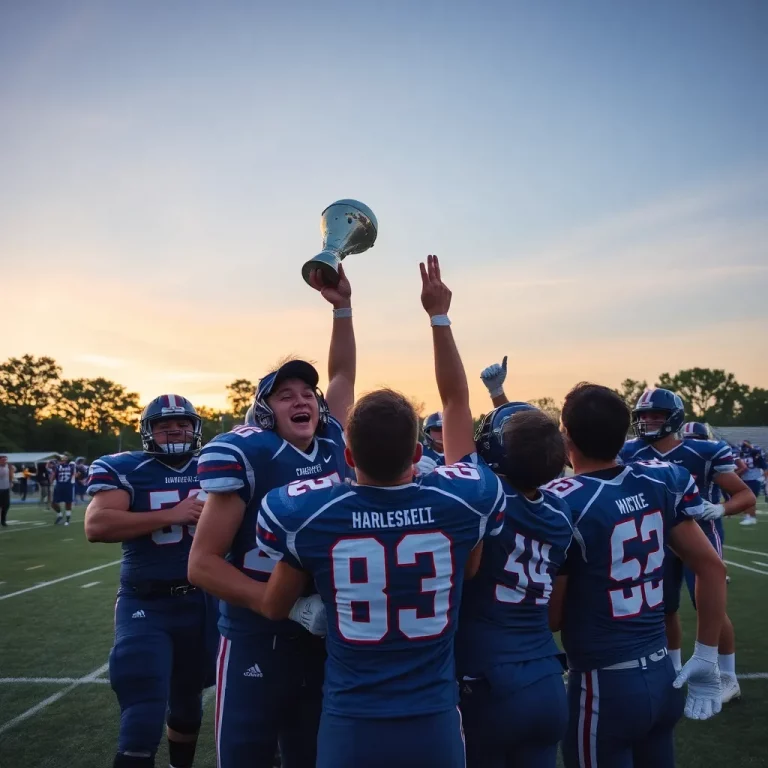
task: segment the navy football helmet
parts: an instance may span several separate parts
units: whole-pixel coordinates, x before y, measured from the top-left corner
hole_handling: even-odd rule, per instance
[[[322,391],[318,388],[319,376],[318,372],[310,363],[300,360],[291,360],[284,364],[277,370],[268,374],[259,381],[254,401],[250,409],[253,423],[246,421],[249,426],[257,426],[262,429],[271,430],[275,429],[275,419],[274,412],[267,402],[268,398],[279,384],[286,379],[298,379],[303,381],[314,390],[317,399],[319,415],[318,431],[326,426],[330,417],[330,411]]]
[[[475,435],[476,450],[478,454],[494,472],[503,472],[503,467],[505,455],[502,431],[505,423],[517,412],[539,409],[526,402],[509,402],[496,408],[486,415],[479,425]]]
[[[708,424],[697,422],[686,422],[683,426],[682,437],[686,439],[710,440],[714,438],[712,431]]]
[[[244,419],[244,424],[247,426],[258,427],[259,425],[256,420],[254,413],[254,408],[255,404],[252,403],[247,410]]]
[[[431,435],[431,430],[437,428],[442,429],[443,422],[442,421],[442,412],[437,412],[431,414],[426,417],[423,423],[422,429],[424,436],[425,443],[430,447],[434,447],[434,441]]]
[[[177,395],[169,394],[159,396],[146,405],[140,418],[140,434],[144,452],[154,455],[162,456],[173,455],[180,456],[193,454],[200,450],[202,443],[202,421],[191,402],[185,398]],[[158,444],[155,440],[152,433],[152,426],[155,422],[168,418],[189,418],[192,422],[193,426],[192,430],[187,432],[182,443],[169,443],[165,445]]]
[[[669,435],[679,432],[683,425],[685,418],[684,405],[682,399],[675,393],[665,389],[658,388],[644,391],[632,412],[632,427],[636,436],[648,442],[655,442]],[[666,413],[666,417],[660,428],[650,431],[646,422],[640,418],[640,414],[655,411]]]

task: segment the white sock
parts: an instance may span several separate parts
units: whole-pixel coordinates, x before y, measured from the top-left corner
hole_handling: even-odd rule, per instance
[[[681,653],[681,649],[669,649],[668,652],[669,656],[672,661],[675,671],[678,672],[682,669]]]
[[[718,657],[719,666],[722,674],[727,674],[735,677],[735,653],[731,654],[719,654]]]
[[[68,511],[66,514],[67,521],[71,519],[71,511]]]

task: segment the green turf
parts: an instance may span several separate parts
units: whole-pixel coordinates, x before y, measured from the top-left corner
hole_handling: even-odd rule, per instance
[[[0,601],[0,678],[31,677],[80,678],[104,666],[111,646],[114,598],[119,566],[112,566]],[[4,768],[47,767],[106,768],[111,762],[116,741],[119,712],[109,685],[84,683],[22,722],[0,734],[0,766]],[[0,532],[0,597],[38,584],[118,560],[120,546],[88,544],[83,536],[83,507],[76,508],[70,527],[52,526],[53,514],[35,505],[11,508],[10,520],[20,522]],[[742,680],[742,700],[728,705],[718,717],[705,723],[683,721],[677,729],[678,765],[685,768],[725,765],[729,768],[768,766],[768,740],[764,730],[768,717],[768,679]],[[735,519],[726,522],[726,544],[761,553],[756,555],[725,548],[726,559],[760,572],[730,566],[729,611],[737,632],[737,673],[768,673],[768,613],[764,597],[768,583],[768,516],[762,516],[760,525],[743,529]],[[68,683],[0,683],[0,727],[57,692],[66,690]],[[202,768],[215,767],[212,720],[212,699],[209,695],[196,766]],[[684,598],[682,611],[687,649],[693,647],[695,616]],[[169,765],[164,745],[156,761],[157,766]],[[94,582],[100,583],[83,590],[82,585]],[[45,567],[26,571],[37,564]]]

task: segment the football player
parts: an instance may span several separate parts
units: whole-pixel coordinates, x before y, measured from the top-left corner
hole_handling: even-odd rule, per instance
[[[85,497],[88,473],[88,466],[85,462],[85,457],[76,457],[75,464],[75,487],[74,491],[75,501],[85,502]]]
[[[557,477],[565,464],[565,446],[557,424],[548,415],[528,404],[517,402],[500,406],[486,416],[479,427],[476,440],[478,454],[500,477],[506,498],[505,526],[499,536],[485,543],[479,572],[465,587],[456,642],[457,673],[462,686],[461,705],[466,738],[468,768],[556,768],[558,744],[565,735],[568,713],[559,652],[548,624],[548,605],[553,583],[565,559],[572,537],[571,513],[566,503],[554,494],[538,488]]]
[[[640,460],[660,460],[685,467],[694,478],[704,503],[704,513],[698,522],[718,555],[722,558],[722,547],[715,520],[725,515],[739,514],[754,504],[754,496],[737,474],[730,447],[723,441],[701,440],[693,441],[680,439],[684,418],[684,409],[681,397],[666,389],[653,389],[642,393],[632,413],[632,427],[637,437],[625,443],[619,458],[625,464]],[[682,563],[671,553],[667,553],[664,583],[664,607],[666,615],[668,649],[676,669],[681,668],[682,627],[678,611],[683,573]],[[720,651],[719,662],[722,678],[724,704],[741,694],[735,671],[735,637],[732,623],[726,615],[719,644]],[[711,489],[716,485],[731,497],[723,504],[711,502]],[[693,574],[689,578],[689,586],[693,587]],[[690,593],[695,606],[694,592]]]
[[[740,445],[740,455],[745,464],[746,468],[741,478],[757,498],[768,476],[768,466],[764,453],[759,446],[754,446],[746,440]],[[741,521],[740,525],[752,525],[757,524],[756,509],[756,503],[746,510],[745,518]]]
[[[439,411],[426,417],[422,429],[424,436],[422,451],[422,456],[417,466],[418,471],[422,474],[426,474],[434,470],[436,466],[445,465],[442,432],[442,414]]]
[[[186,571],[192,537],[202,508],[196,471],[197,455],[201,445],[202,422],[191,403],[181,396],[168,394],[154,399],[145,407],[139,424],[143,450],[101,457],[90,466],[87,493],[93,497],[85,516],[85,533],[90,542],[122,542],[123,556],[115,615],[115,642],[109,658],[110,682],[120,704],[121,718],[114,768],[152,768],[165,724],[172,768],[192,767],[202,715],[202,691],[214,682],[217,607],[214,599],[188,583]]]
[[[423,279],[422,302],[432,322],[437,380],[443,406],[443,427],[447,464],[414,481],[413,466],[421,456],[417,415],[406,398],[388,389],[367,394],[354,405],[347,427],[346,459],[357,472],[357,485],[300,481],[266,495],[257,521],[261,547],[278,561],[268,585],[261,609],[275,620],[287,616],[293,602],[313,579],[328,613],[328,662],[318,749],[317,768],[463,768],[465,761],[456,686],[453,646],[464,572],[477,570],[482,540],[501,531],[505,498],[499,480],[487,466],[476,458],[466,377],[449,326],[450,291],[441,282],[437,258],[429,256],[428,267],[421,265]]]
[[[630,766],[637,768],[673,768],[673,729],[684,708],[687,717],[706,720],[721,709],[717,645],[725,608],[725,567],[693,518],[699,515],[703,504],[692,476],[684,468],[659,461],[636,462],[622,467],[616,460],[630,424],[630,412],[622,397],[609,388],[582,382],[565,397],[562,413],[562,427],[575,476],[552,481],[547,487],[568,503],[574,519],[574,540],[551,599],[552,628],[559,628],[569,664],[568,694],[570,718],[564,746],[565,767]],[[696,574],[698,630],[695,651],[678,675],[666,650],[662,579],[666,542]],[[687,700],[677,690],[688,681]]]
[[[505,356],[501,364],[495,363],[483,370],[480,375],[482,380],[488,391],[495,408],[509,402],[504,390],[503,386],[507,376],[507,356]]]
[[[71,513],[74,496],[74,487],[76,472],[75,462],[71,460],[68,454],[64,453],[60,455],[54,465],[52,473],[54,482],[52,507],[56,514],[55,525],[63,522],[65,526],[69,526],[71,519]],[[61,506],[62,502],[65,506],[66,514],[66,520],[62,519]]]
[[[311,276],[312,284],[335,309],[328,364],[329,382],[326,398],[318,389],[319,374],[309,362],[291,359],[259,381],[251,417],[258,426],[248,423],[214,439],[202,451],[197,469],[207,498],[190,556],[189,578],[222,600],[219,626],[222,637],[217,665],[216,742],[219,768],[271,768],[278,742],[284,768],[314,768],[322,692],[324,644],[293,621],[271,621],[256,613],[274,563],[256,543],[256,517],[265,493],[299,478],[310,487],[342,482],[346,474],[343,427],[354,398],[356,353],[351,304],[351,285],[341,269],[339,286],[324,285],[319,270]],[[299,620],[306,602],[298,601],[294,615]]]

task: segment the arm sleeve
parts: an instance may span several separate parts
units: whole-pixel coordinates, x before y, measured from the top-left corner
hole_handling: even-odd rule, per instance
[[[108,463],[106,459],[100,459],[93,462],[89,469],[87,481],[87,492],[89,496],[93,496],[98,493],[103,491],[118,490],[124,490],[132,494],[132,489],[125,477],[121,475],[118,469]]]
[[[698,519],[704,511],[703,503],[696,484],[689,472],[681,466],[675,465],[671,467],[674,472],[674,497],[675,495],[673,526],[687,519]]]
[[[285,511],[282,507],[278,490],[271,492],[263,499],[257,520],[257,541],[260,549],[272,559],[278,561],[283,561],[295,568],[300,570],[303,568],[295,548],[295,535],[289,532],[285,523]]]
[[[197,473],[201,488],[208,493],[223,493],[236,492],[246,504],[250,502],[255,492],[255,477],[251,464],[242,447],[229,442],[221,441],[214,441],[205,446],[198,458]]]

